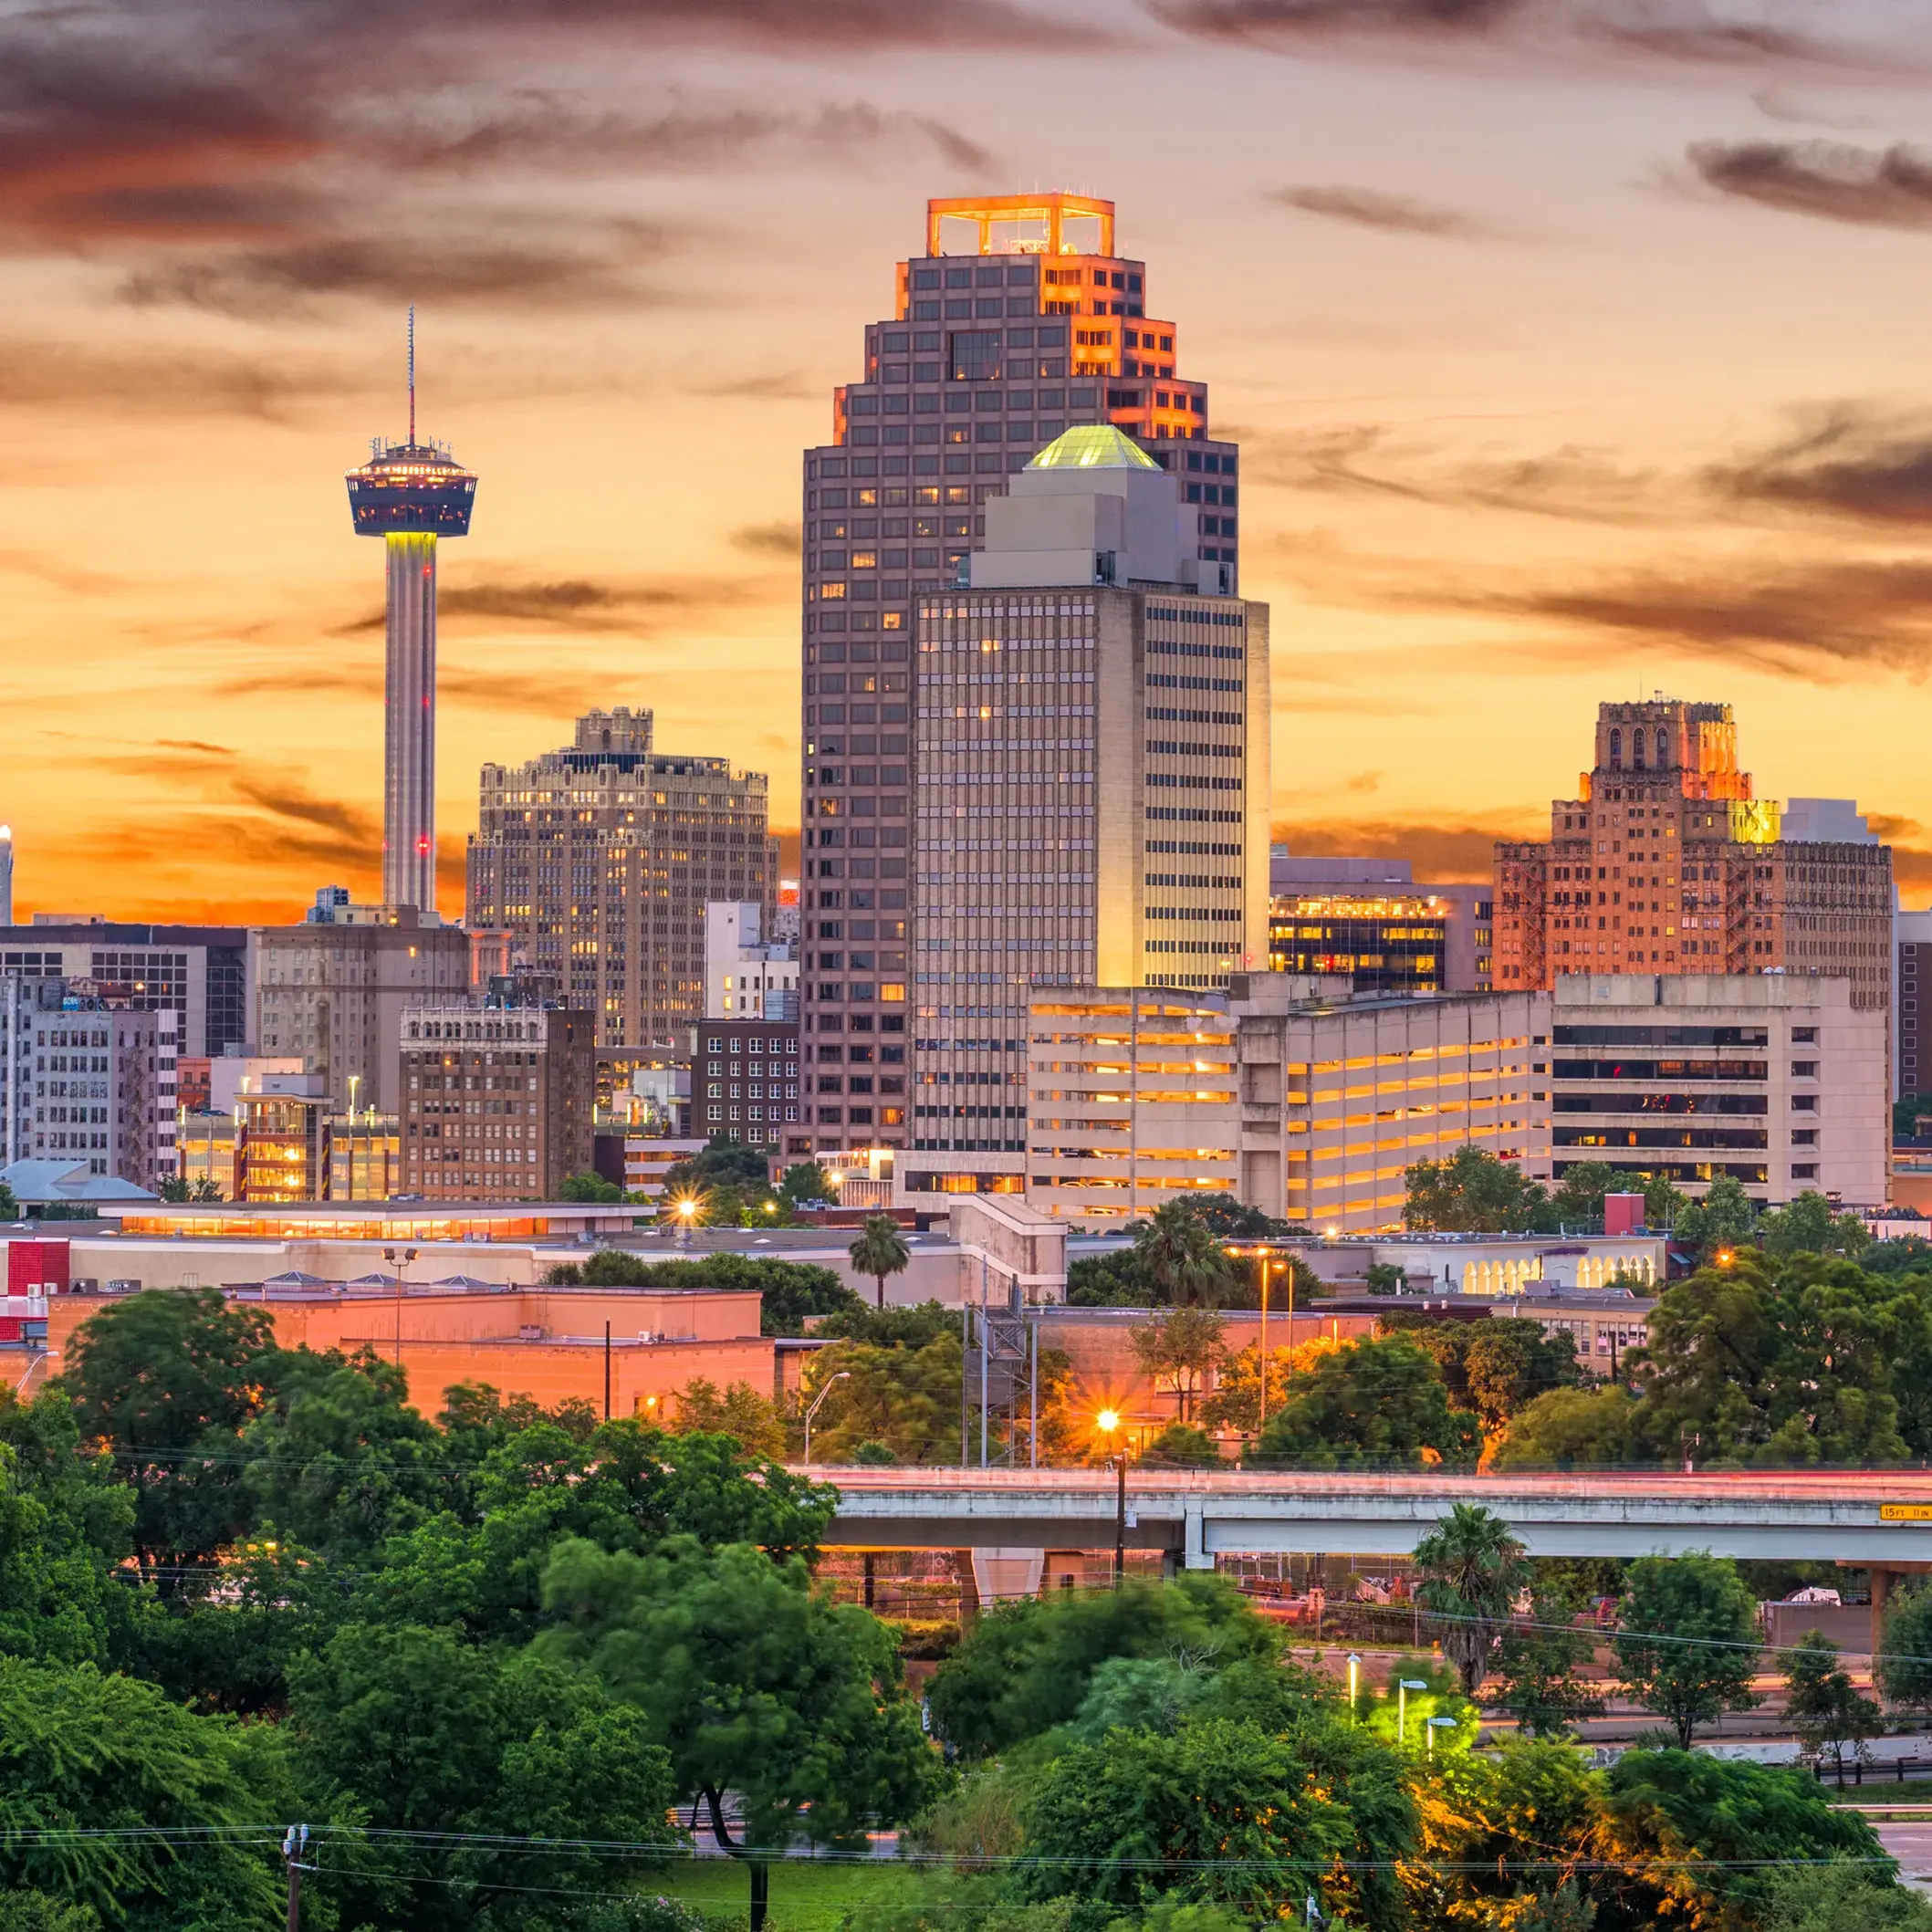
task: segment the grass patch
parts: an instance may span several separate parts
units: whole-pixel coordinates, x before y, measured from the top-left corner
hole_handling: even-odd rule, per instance
[[[903,1887],[914,1875],[895,1861],[820,1861],[785,1860],[771,1867],[769,1932],[837,1932],[849,1907]],[[717,1922],[745,1921],[748,1912],[749,1876],[738,1861],[706,1857],[675,1864],[647,1888],[683,1900]]]

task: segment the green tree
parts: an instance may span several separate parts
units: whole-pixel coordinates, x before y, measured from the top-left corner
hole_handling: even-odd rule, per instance
[[[1566,1593],[1539,1589],[1533,1596],[1529,1623],[1505,1629],[1495,1652],[1495,1671],[1502,1687],[1492,1700],[1494,1707],[1514,1718],[1526,1736],[1553,1739],[1566,1738],[1575,1721],[1603,1714],[1606,1703],[1593,1685],[1578,1675],[1579,1667],[1592,1657],[1592,1638],[1572,1627],[1575,1600]]]
[[[1757,1227],[1758,1210],[1739,1180],[1728,1174],[1713,1181],[1701,1199],[1690,1201],[1679,1211],[1674,1228],[1674,1245],[1693,1253],[1700,1262],[1711,1262],[1723,1253],[1735,1251],[1751,1240]]]
[[[1636,1431],[1636,1402],[1622,1385],[1603,1389],[1558,1388],[1530,1400],[1510,1418],[1504,1439],[1494,1447],[1489,1465],[1495,1471],[1605,1466],[1643,1459],[1645,1451]]]
[[[583,1170],[566,1176],[559,1185],[559,1198],[563,1202],[594,1204],[615,1204],[624,1200],[624,1190],[621,1185],[607,1179],[592,1171]]]
[[[876,1285],[876,1306],[882,1309],[885,1306],[885,1284],[888,1277],[904,1271],[910,1264],[911,1250],[894,1218],[888,1214],[869,1215],[858,1238],[850,1246],[849,1256],[853,1270],[874,1278]]]
[[[1874,1661],[1877,1687],[1891,1703],[1918,1713],[1932,1712],[1932,1588],[1922,1583],[1900,1589],[1889,1599],[1883,1620],[1880,1655]]]
[[[1010,1880],[1022,1897],[1050,1898],[1070,1895],[1088,1904],[1142,1913],[1161,1905],[1220,1905],[1251,1922],[1294,1916],[1305,1897],[1315,1895],[1339,1921],[1360,1896],[1364,1873],[1415,1852],[1419,1836],[1415,1808],[1388,1749],[1334,1720],[1311,1715],[1289,1732],[1271,1732],[1256,1723],[1218,1716],[1194,1718],[1168,1735],[1144,1729],[1114,1729],[1097,1744],[1072,1744],[1045,1765],[1025,1803],[1026,1844]],[[1360,1915],[1370,1924],[1387,1924],[1391,1897]]]
[[[405,1372],[365,1349],[354,1357],[298,1352],[284,1357],[281,1377],[269,1405],[243,1430],[239,1445],[245,1460],[245,1487],[265,1516],[300,1543],[329,1557],[364,1556],[391,1535],[405,1531],[452,1499],[463,1479],[431,1423],[408,1405]]]
[[[1281,1644],[1275,1631],[1224,1578],[1187,1572],[1164,1586],[1128,1577],[1118,1591],[1060,1593],[999,1603],[982,1612],[927,1686],[935,1728],[960,1751],[973,1758],[996,1754],[1075,1718],[1101,1668],[1111,1659],[1211,1660],[1219,1672],[1248,1661],[1275,1673]]]
[[[1701,1551],[1675,1558],[1645,1557],[1631,1564],[1615,1645],[1624,1692],[1673,1726],[1683,1749],[1688,1751],[1696,1728],[1727,1712],[1751,1709],[1760,1701],[1750,1688],[1760,1651],[1755,1602],[1733,1563]]]
[[[179,1174],[162,1176],[157,1186],[157,1192],[163,1202],[178,1204],[185,1203],[190,1199],[189,1182]]]
[[[1772,1873],[1767,1879],[1758,1922],[1762,1932],[1932,1932],[1932,1902],[1911,1891],[1881,1870],[1875,1875],[1863,1864],[1846,1858],[1808,1867],[1787,1868]]]
[[[1478,1426],[1473,1414],[1452,1410],[1433,1359],[1414,1342],[1401,1336],[1350,1342],[1318,1355],[1307,1372],[1296,1375],[1279,1409],[1271,1413],[1248,1459],[1258,1467],[1419,1467],[1432,1459],[1460,1462],[1472,1457]]]
[[[154,1687],[84,1666],[65,1668],[0,1657],[0,1885],[38,1892],[92,1911],[110,1927],[151,1932],[191,1927],[212,1932],[245,1932],[275,1922],[280,1912],[278,1860],[259,1824],[280,1814],[292,1794],[284,1742],[266,1728],[249,1729],[173,1705]]]
[[[1183,1306],[1159,1311],[1146,1323],[1130,1329],[1130,1339],[1139,1368],[1158,1388],[1164,1385],[1175,1396],[1177,1419],[1185,1423],[1209,1379],[1227,1359],[1222,1318],[1210,1309]]]
[[[98,1914],[89,1906],[68,1904],[41,1891],[0,1890],[0,1932],[99,1932],[101,1922]]]
[[[405,1867],[408,1923],[427,1932],[526,1924],[525,1896],[534,1892],[609,1891],[653,1859],[632,1851],[614,1864],[600,1845],[661,1846],[668,1854],[676,1841],[665,1815],[678,1796],[666,1750],[650,1739],[642,1714],[614,1700],[596,1678],[536,1655],[466,1646],[448,1631],[355,1624],[341,1629],[322,1651],[292,1666],[290,1727],[307,1760],[380,1831],[393,1834],[382,1863]],[[344,1886],[350,1922],[382,1917],[386,1886]]]
[[[1138,1248],[1073,1258],[1069,1262],[1066,1300],[1070,1306],[1094,1307],[1153,1307],[1159,1300],[1154,1284],[1146,1276]]]
[[[1551,1389],[1575,1386],[1580,1373],[1573,1341],[1568,1334],[1550,1335],[1537,1320],[1499,1317],[1475,1321],[1436,1319],[1404,1310],[1377,1317],[1378,1334],[1401,1333],[1427,1351],[1436,1363],[1453,1406],[1476,1410],[1487,1436],[1498,1434],[1527,1402]]]
[[[808,1397],[830,1387],[814,1426],[814,1458],[834,1462],[849,1459],[865,1442],[886,1446],[900,1463],[944,1462],[957,1457],[963,1362],[960,1335],[951,1325],[922,1345],[890,1346],[860,1342],[839,1342],[815,1355]]]
[[[1911,1274],[1932,1275],[1932,1241],[1919,1236],[1907,1236],[1875,1243],[1861,1252],[1858,1258],[1861,1270],[1868,1277],[1895,1278]]]
[[[1405,1170],[1405,1225],[1415,1230],[1491,1233],[1533,1231],[1543,1215],[1548,1196],[1539,1185],[1526,1180],[1519,1170],[1483,1150],[1466,1144],[1446,1161],[1419,1163]]]
[[[1238,1290],[1238,1272],[1213,1233],[1178,1200],[1163,1204],[1141,1227],[1134,1239],[1139,1269],[1162,1302],[1218,1306],[1232,1299]]]
[[[1895,1141],[1909,1141],[1917,1139],[1919,1119],[1932,1117],[1932,1102],[1923,1095],[1913,1094],[1900,1097],[1894,1102],[1892,1112],[1892,1133]]]
[[[722,1131],[712,1135],[704,1149],[691,1158],[667,1168],[663,1176],[663,1192],[667,1199],[689,1194],[703,1194],[718,1186],[769,1191],[769,1164],[766,1154]]]
[[[57,1389],[44,1390],[26,1404],[0,1387],[0,1654],[62,1663],[106,1662],[110,1637],[129,1594],[112,1571],[129,1552],[135,1505],[132,1491],[115,1479],[105,1457],[82,1454],[69,1399]]]
[[[730,1436],[753,1454],[782,1461],[786,1453],[786,1428],[775,1404],[742,1381],[728,1384],[723,1391],[700,1377],[678,1392],[672,1426],[674,1433],[699,1432]]]
[[[868,1613],[815,1593],[803,1561],[775,1562],[744,1545],[706,1551],[694,1540],[675,1540],[650,1557],[607,1552],[580,1540],[560,1545],[545,1572],[545,1606],[562,1622],[538,1640],[542,1652],[589,1666],[643,1715],[645,1734],[670,1754],[672,1790],[703,1798],[719,1846],[751,1863],[753,1932],[763,1921],[771,1861],[797,1833],[832,1846],[862,1843],[867,1824],[889,1826],[918,1814],[935,1791],[938,1764],[903,1689],[896,1646],[888,1630]],[[730,1838],[723,1806],[728,1790],[742,1806],[742,1835]]]
[[[1604,1197],[1609,1194],[1637,1195],[1644,1196],[1645,1225],[1655,1229],[1673,1226],[1687,1199],[1666,1176],[1638,1174],[1594,1162],[1571,1163],[1549,1201],[1549,1219],[1557,1227],[1575,1227],[1600,1225],[1604,1213]]]
[[[1508,1523],[1483,1506],[1459,1503],[1415,1545],[1415,1561],[1419,1580],[1415,1595],[1420,1606],[1445,1620],[1439,1639],[1444,1652],[1457,1666],[1466,1697],[1475,1697],[1487,1673],[1488,1661],[1516,1600],[1527,1586],[1530,1573],[1523,1543],[1514,1536]]]
[[[1205,1430],[1187,1423],[1175,1422],[1170,1424],[1149,1440],[1141,1459],[1149,1465],[1185,1467],[1217,1467],[1222,1459],[1215,1438]]]
[[[1857,1692],[1848,1673],[1839,1667],[1840,1648],[1816,1629],[1806,1632],[1786,1659],[1786,1713],[1807,1755],[1821,1759],[1828,1752],[1842,1779],[1845,1747],[1852,1746],[1854,1757],[1864,1758],[1866,1741],[1883,1732],[1883,1718],[1877,1703]]]
[[[219,1290],[146,1290],[88,1319],[70,1338],[61,1376],[83,1440],[102,1444],[135,1495],[131,1546],[144,1571],[165,1593],[176,1588],[183,1566],[200,1567],[244,1531],[253,1516],[253,1500],[243,1480],[238,1433],[265,1409],[286,1362],[266,1309],[229,1302]]]
[[[1624,1873],[1625,1908],[1640,1908],[1643,1892],[1655,1901],[1638,1923],[1682,1923],[1711,1932],[1751,1932],[1779,1876],[1794,1864],[1840,1858],[1862,1861],[1874,1880],[1887,1881],[1895,1871],[1864,1819],[1831,1804],[1810,1772],[1714,1758],[1703,1752],[1634,1750],[1622,1756],[1608,1772],[1603,1850]]]
[[[1837,1212],[1822,1194],[1808,1188],[1785,1206],[1767,1212],[1760,1220],[1757,1235],[1765,1254],[1772,1259],[1782,1259],[1798,1253],[1829,1256],[1839,1255],[1854,1259],[1872,1245],[1872,1235],[1856,1214]]]
[[[786,1168],[779,1183],[779,1191],[793,1206],[808,1202],[830,1202],[833,1196],[832,1185],[823,1167],[814,1160],[791,1164]]]

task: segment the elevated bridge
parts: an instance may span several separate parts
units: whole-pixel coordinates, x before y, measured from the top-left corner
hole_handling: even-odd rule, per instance
[[[1206,1570],[1222,1553],[1345,1551],[1405,1556],[1457,1502],[1480,1502],[1507,1520],[1533,1556],[1625,1558],[1699,1550],[1731,1558],[1832,1561],[1872,1569],[1878,1577],[1932,1566],[1932,1471],[1687,1475],[1614,1472],[1557,1475],[1385,1474],[1131,1469],[1128,1474],[1124,1540],[1130,1549],[1164,1551],[1174,1564]],[[843,1547],[1069,1550],[1111,1548],[1116,1536],[1117,1478],[1107,1468],[1042,1470],[820,1467],[809,1473],[837,1486],[841,1501],[826,1540]]]

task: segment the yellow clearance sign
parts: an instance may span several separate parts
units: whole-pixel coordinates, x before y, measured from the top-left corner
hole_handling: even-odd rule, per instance
[[[1932,1503],[1883,1503],[1880,1507],[1881,1521],[1932,1521]]]

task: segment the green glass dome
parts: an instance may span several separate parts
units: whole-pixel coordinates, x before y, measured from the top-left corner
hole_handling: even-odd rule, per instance
[[[1161,466],[1118,428],[1110,423],[1074,425],[1036,454],[1026,466],[1029,469],[1141,469],[1158,470]]]

